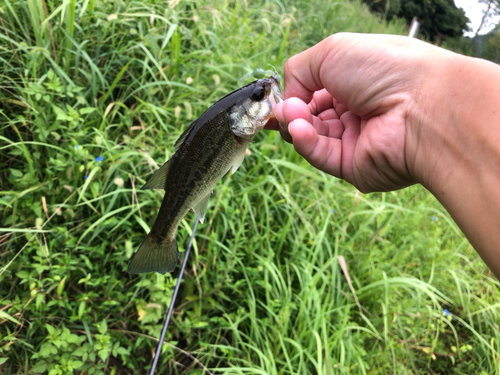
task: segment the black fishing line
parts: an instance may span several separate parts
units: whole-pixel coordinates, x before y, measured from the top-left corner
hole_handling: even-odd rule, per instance
[[[155,370],[158,360],[160,356],[163,343],[166,332],[171,316],[177,295],[181,282],[189,254],[194,238],[198,223],[198,218],[197,218],[193,228],[191,236],[188,245],[178,277],[176,285],[174,290],[169,308],[167,314],[165,322],[163,326],[161,334],[157,348],[154,355],[154,360],[150,371],[150,375],[154,375]]]

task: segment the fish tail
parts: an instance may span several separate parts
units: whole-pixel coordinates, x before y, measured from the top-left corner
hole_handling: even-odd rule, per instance
[[[178,263],[179,253],[175,238],[170,239],[162,239],[150,232],[146,237],[137,252],[133,256],[126,271],[131,274],[135,274],[147,272],[158,272],[162,274],[173,271]]]

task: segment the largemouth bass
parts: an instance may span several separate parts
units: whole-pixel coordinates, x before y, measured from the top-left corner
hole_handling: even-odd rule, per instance
[[[173,271],[178,261],[179,255],[175,234],[178,226],[185,215],[190,209],[194,209],[199,221],[203,222],[209,199],[215,184],[231,167],[233,174],[242,163],[247,147],[254,137],[274,115],[273,108],[282,98],[279,80],[274,76],[255,81],[235,91],[216,102],[186,129],[175,143],[176,150],[173,156],[159,169],[151,177],[141,189],[165,189],[165,194],[158,215],[151,230],[129,263],[128,272],[133,274],[154,271],[164,274]]]

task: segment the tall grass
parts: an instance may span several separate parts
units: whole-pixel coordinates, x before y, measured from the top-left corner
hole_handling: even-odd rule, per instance
[[[403,23],[382,24],[357,2],[316,0],[262,1],[97,1],[3,0],[0,15],[0,193],[0,369],[3,374],[142,373],[148,368],[177,274],[127,275],[127,262],[151,226],[161,202],[161,193],[138,190],[152,172],[172,155],[173,144],[183,129],[214,101],[237,88],[254,69],[269,69],[269,63],[281,70],[286,59],[335,32],[346,31],[406,34]],[[261,132],[250,148],[250,154],[236,174],[225,178],[216,186],[204,224],[200,226],[160,363],[161,373],[184,374],[338,374],[499,373],[499,285],[438,203],[421,187],[363,196],[346,183],[309,167],[277,133]],[[180,226],[177,239],[182,249],[190,234],[195,217],[189,213]]]

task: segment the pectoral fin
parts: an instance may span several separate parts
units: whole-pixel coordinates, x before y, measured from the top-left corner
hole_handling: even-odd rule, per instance
[[[164,189],[165,187],[167,177],[171,164],[171,160],[173,159],[170,159],[151,176],[147,182],[141,189],[141,190],[152,189]]]
[[[197,216],[200,223],[203,223],[206,211],[208,204],[212,191],[211,189],[193,208]]]
[[[240,166],[242,163],[245,155],[246,149],[244,149],[236,158],[232,165],[231,175],[232,174],[234,174]]]

